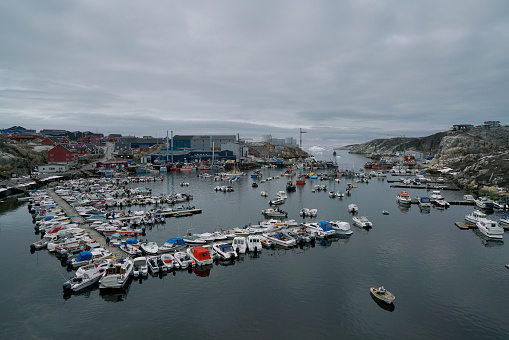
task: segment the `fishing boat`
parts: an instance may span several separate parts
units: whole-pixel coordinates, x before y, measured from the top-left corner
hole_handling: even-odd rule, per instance
[[[175,260],[172,254],[162,254],[160,257],[160,268],[164,271],[169,271],[173,269],[175,265]]]
[[[382,285],[381,287],[377,288],[371,287],[370,290],[371,294],[378,299],[386,303],[391,304],[392,304],[395,298],[395,296],[384,288]]]
[[[407,191],[401,191],[396,197],[397,202],[400,204],[411,204],[411,198]]]
[[[282,218],[286,218],[288,215],[286,212],[278,208],[274,209],[275,208],[268,208],[263,210],[262,209],[262,214],[266,217]]]
[[[160,256],[157,256],[153,255],[155,256],[150,256],[147,258],[147,262],[149,270],[154,274],[156,274],[159,272],[160,268],[159,262],[160,260]]]
[[[179,267],[180,269],[184,269],[189,267],[193,267],[196,265],[195,262],[187,252],[182,252],[178,251],[173,254],[173,255],[176,262],[176,266],[174,267]]]
[[[213,263],[213,260],[210,253],[208,249],[203,246],[197,246],[195,247],[189,248],[188,247],[187,252],[195,262],[197,266],[203,266],[208,265]]]
[[[356,216],[352,218],[354,222],[355,225],[361,228],[367,228],[365,229],[372,228],[372,222],[368,220],[369,219],[365,216]]]
[[[482,196],[475,200],[476,206],[482,209],[489,210],[493,210],[494,208],[494,201],[489,198],[490,197]]]
[[[479,210],[474,210],[473,212],[465,216],[465,221],[470,222],[468,223],[476,224],[479,220],[483,218],[487,218],[487,215],[483,212]]]
[[[134,258],[133,263],[133,275],[135,278],[140,277],[148,276],[148,267],[147,258],[143,256],[138,257]]]
[[[503,238],[504,230],[503,228],[499,226],[497,222],[486,218],[482,218],[477,221],[476,225],[479,230],[480,231],[486,236],[490,238],[498,239],[502,239]]]
[[[264,233],[263,236],[268,240],[272,242],[277,245],[285,247],[291,247],[296,246],[296,241],[292,238],[285,236],[282,233],[276,232],[272,233]]]
[[[148,255],[154,255],[158,253],[159,252],[159,248],[156,242],[150,241],[148,242],[142,243],[140,246],[141,251],[145,254]]]
[[[108,266],[105,271],[103,276],[99,279],[100,289],[116,289],[125,287],[132,272],[133,268],[133,264],[132,260],[128,259],[113,259],[109,261]]]
[[[419,197],[418,203],[420,208],[427,208],[431,207],[431,201],[429,197]]]
[[[246,239],[246,238],[242,236],[238,236],[234,238],[232,242],[232,245],[234,249],[237,253],[242,253],[242,254],[246,253],[247,248]]]
[[[214,244],[212,248],[213,248],[216,253],[221,259],[226,260],[231,260],[237,257],[237,254],[234,249],[233,246],[227,243],[222,243],[220,244]]]
[[[256,253],[256,252],[261,251],[262,247],[262,241],[261,243],[262,237],[258,235],[250,235],[248,236],[247,237],[247,243],[246,241],[247,247],[247,251],[252,251]]]
[[[350,223],[343,221],[338,220],[334,220],[329,222],[331,226],[337,235],[351,235],[353,232],[350,227]]]
[[[87,271],[80,276],[76,276],[71,278],[63,284],[63,291],[69,291],[76,292],[93,285],[97,283],[102,277],[106,268],[100,267],[95,267]]]
[[[186,243],[183,238],[178,237],[174,237],[167,240],[163,245],[159,247],[159,251],[163,252],[181,249],[182,248],[186,246]]]

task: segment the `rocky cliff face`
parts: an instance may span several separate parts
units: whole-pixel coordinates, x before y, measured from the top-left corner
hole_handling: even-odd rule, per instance
[[[432,171],[437,171],[446,168],[451,168],[454,177],[459,185],[471,189],[478,189],[483,186],[494,187],[509,187],[509,127],[500,127],[493,129],[476,128],[463,131],[441,132],[430,136],[418,138],[405,138],[379,139],[350,147],[350,152],[368,154],[393,154],[397,151],[408,150],[415,150],[434,155],[434,159],[428,167]]]
[[[35,152],[33,146],[23,143],[17,143],[0,137],[0,178],[3,179],[11,178],[12,174],[29,174],[32,169],[37,165],[44,164],[46,161],[46,156],[44,152]]]

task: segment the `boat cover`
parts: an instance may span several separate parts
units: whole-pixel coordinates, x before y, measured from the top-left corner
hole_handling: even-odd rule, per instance
[[[197,246],[197,247],[192,248],[193,256],[199,261],[201,261],[211,259],[210,253],[209,252],[205,247],[201,246]]]
[[[227,244],[220,244],[219,247],[222,251],[224,251],[228,249],[233,249],[233,247],[231,245]]]
[[[138,244],[138,240],[135,238],[130,238],[125,240],[127,244],[133,245],[137,245]]]
[[[182,238],[178,237],[173,237],[175,238],[168,239],[166,242],[170,244],[183,245],[185,245],[186,244],[184,240]]]
[[[81,251],[76,259],[77,262],[87,261],[91,260],[92,256],[92,253],[88,251]]]
[[[326,221],[321,221],[320,223],[319,221],[319,226],[321,227],[323,231],[328,231],[333,230],[333,229],[330,222]]]

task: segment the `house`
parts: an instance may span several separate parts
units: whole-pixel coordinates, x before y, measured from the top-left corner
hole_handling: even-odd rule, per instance
[[[13,133],[9,138],[9,139],[18,141],[26,141],[41,140],[45,138],[41,136],[36,134],[28,133]]]
[[[59,163],[72,165],[77,164],[78,156],[78,152],[73,152],[62,145],[56,145],[55,147],[48,151],[48,164],[55,164]]]
[[[37,166],[37,170],[41,173],[51,173],[64,172],[69,170],[70,166],[67,164],[49,164],[45,165],[41,165]]]
[[[121,134],[109,134],[107,138],[107,142],[115,142],[119,140],[122,136]]]
[[[40,134],[47,136],[56,137],[64,137],[67,135],[67,131],[66,130],[48,129],[42,129],[41,131],[40,129]]]
[[[52,137],[50,136],[45,138],[41,141],[41,145],[53,146],[59,144],[64,144],[69,143],[69,139],[66,137]]]

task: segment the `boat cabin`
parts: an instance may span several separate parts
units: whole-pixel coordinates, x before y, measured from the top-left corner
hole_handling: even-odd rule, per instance
[[[210,260],[211,258],[210,252],[204,247],[202,246],[198,246],[191,249],[192,254],[197,260],[201,262],[201,261]]]

